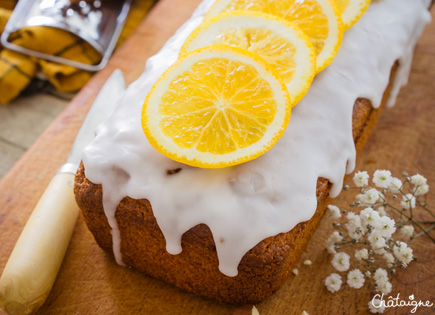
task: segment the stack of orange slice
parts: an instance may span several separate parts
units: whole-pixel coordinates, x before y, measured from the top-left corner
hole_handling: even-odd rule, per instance
[[[271,148],[284,133],[291,115],[291,108],[306,94],[315,75],[331,63],[338,51],[344,30],[341,14],[346,18],[345,27],[350,27],[365,12],[367,0],[336,0],[340,7],[330,0],[281,1],[277,0],[218,0],[207,13],[204,21],[189,37],[181,49],[179,60],[164,73],[149,92],[142,110],[142,124],[144,132],[152,146],[163,154],[177,161],[193,166],[211,168],[222,168],[242,163],[256,158]]]

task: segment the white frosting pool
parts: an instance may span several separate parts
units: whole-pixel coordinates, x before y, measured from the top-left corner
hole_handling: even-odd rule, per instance
[[[154,214],[166,240],[167,251],[174,255],[181,252],[181,238],[184,232],[201,223],[208,225],[212,232],[219,259],[219,268],[226,276],[236,276],[239,262],[245,253],[265,238],[290,230],[299,223],[311,219],[317,207],[316,186],[318,177],[324,177],[334,184],[330,195],[337,196],[341,190],[344,175],[355,169],[355,149],[352,137],[352,112],[354,101],[359,97],[369,98],[375,107],[379,106],[385,89],[389,81],[390,71],[395,61],[399,60],[400,64],[389,104],[393,104],[400,87],[406,83],[412,58],[413,48],[424,27],[431,19],[427,9],[431,0],[382,0],[373,2],[367,12],[355,26],[346,32],[339,53],[331,65],[316,77],[307,95],[294,109],[288,128],[283,136],[271,150],[257,159],[234,167],[216,170],[195,168],[172,161],[159,153],[149,144],[142,130],[140,119],[143,102],[150,88],[157,79],[177,58],[180,47],[191,31],[202,22],[203,15],[215,0],[204,0],[197,9],[191,19],[187,21],[156,55],[148,60],[146,70],[140,78],[130,86],[121,98],[117,110],[106,122],[97,128],[95,140],[86,148],[83,155],[86,177],[93,182],[103,186],[103,206],[112,230],[114,255],[118,263],[123,265],[120,249],[120,235],[114,215],[119,202],[127,196],[137,199],[146,198],[151,202]],[[167,175],[167,170],[183,169],[175,175]]]

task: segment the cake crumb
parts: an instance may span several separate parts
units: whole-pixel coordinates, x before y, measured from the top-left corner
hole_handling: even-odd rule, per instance
[[[175,168],[177,169],[173,169],[167,170],[166,174],[169,175],[171,175],[179,173],[182,169],[180,168]]]
[[[303,264],[307,266],[311,265],[312,263],[312,261],[307,259],[308,260],[304,260]]]
[[[298,275],[299,274],[299,270],[296,268],[295,267],[292,271],[292,272],[294,275]]]

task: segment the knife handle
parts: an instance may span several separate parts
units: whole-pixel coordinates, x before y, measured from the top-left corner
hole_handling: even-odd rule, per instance
[[[11,314],[27,314],[38,309],[45,301],[54,283],[70,240],[78,215],[78,209],[73,192],[74,175],[70,173],[58,173],[51,181],[34,209],[15,246],[0,279],[0,307]]]

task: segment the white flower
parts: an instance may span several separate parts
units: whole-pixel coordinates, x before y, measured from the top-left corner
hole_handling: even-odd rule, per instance
[[[412,251],[413,253],[412,248],[408,247],[406,243],[402,242],[398,242],[399,244],[400,245],[395,245],[393,248],[394,255],[400,262],[408,264],[412,261],[413,258]]]
[[[389,281],[388,276],[388,274],[386,270],[382,268],[378,268],[375,272],[373,278],[378,286],[382,286],[383,285]]]
[[[403,185],[402,181],[399,178],[393,177],[391,178],[391,182],[388,188],[389,188],[390,191],[394,193],[398,193]]]
[[[337,243],[343,240],[343,238],[338,231],[334,231],[328,239],[327,242],[328,245]]]
[[[384,256],[383,257],[386,262],[387,262],[387,266],[391,268],[393,265],[395,260],[393,255],[390,253],[386,253],[382,255]]]
[[[348,222],[345,225],[346,229],[347,228],[349,236],[353,239],[358,240],[363,236],[364,232],[362,228],[361,222],[361,218],[356,214],[353,212],[348,212],[347,217]]]
[[[368,181],[369,177],[368,173],[365,171],[361,171],[354,174],[353,180],[356,186],[359,187],[363,187],[368,185]]]
[[[384,206],[380,206],[375,210],[377,210],[380,216],[385,216],[387,215],[385,210]]]
[[[380,217],[379,213],[372,208],[369,207],[361,211],[360,214],[361,222],[363,227],[367,227],[365,226],[370,225],[373,227],[377,227],[379,225],[379,221]]]
[[[343,252],[341,252],[336,254],[335,254],[332,260],[332,264],[336,270],[341,272],[346,271],[349,269],[350,263],[349,264],[350,257],[349,255]]]
[[[378,191],[374,188],[372,188],[362,193],[357,195],[356,198],[359,201],[365,204],[370,204],[372,205],[376,203],[377,200],[378,202],[379,196],[380,196]]]
[[[336,273],[332,273],[332,274],[328,276],[325,280],[325,284],[328,290],[332,293],[333,293],[337,291],[341,288],[342,282],[341,276]]]
[[[380,235],[377,231],[373,231],[368,237],[368,240],[373,250],[378,250],[376,249],[384,248],[386,244],[385,238]]]
[[[383,313],[385,309],[385,303],[381,303],[383,302],[379,299],[373,299],[368,303],[370,312],[373,313]]]
[[[326,242],[327,249],[330,254],[335,254],[336,252],[335,248],[335,244],[340,242],[344,239],[343,238],[338,231],[334,231],[331,235]]]
[[[391,182],[391,172],[387,170],[376,170],[372,179],[376,186],[382,188],[387,188],[390,186]]]
[[[377,233],[382,236],[388,238],[390,238],[392,234],[396,231],[395,222],[394,220],[387,216],[382,216],[379,220],[379,225],[376,229]]]
[[[337,206],[333,205],[328,205],[328,207],[330,214],[333,219],[337,219],[341,217],[340,209]]]
[[[392,289],[392,284],[388,281],[382,284],[383,285],[378,285],[376,286],[376,290],[386,295],[390,293]]]
[[[348,273],[347,282],[348,285],[353,288],[358,289],[362,287],[364,283],[365,279],[363,273],[358,269],[354,269]]]
[[[423,176],[419,174],[417,174],[412,176],[411,177],[411,183],[415,185],[415,186],[419,186],[423,185],[427,183],[427,179]]]
[[[400,262],[408,264],[412,261],[413,258],[412,253],[412,248],[408,247],[406,243],[404,242],[400,242],[400,241],[393,247],[393,251],[394,255]]]
[[[413,236],[414,232],[414,227],[411,225],[404,225],[400,230],[401,236],[408,240]]]
[[[347,215],[347,225],[354,227],[361,227],[361,219],[358,215],[353,212],[348,212]]]
[[[427,193],[429,190],[429,185],[425,184],[417,186],[416,186],[414,190],[414,194],[417,196],[419,195],[423,195]]]
[[[386,251],[382,246],[381,248],[377,248],[373,250],[374,253],[380,255],[382,255],[386,253]]]
[[[411,194],[407,194],[403,196],[401,203],[400,203],[403,209],[415,208],[416,202],[416,201],[415,197]]]
[[[327,250],[329,254],[336,254],[337,252],[334,244],[327,246]]]
[[[356,250],[355,252],[355,256],[358,260],[367,259],[368,259],[369,256],[368,251],[366,248],[364,248],[360,250]]]

